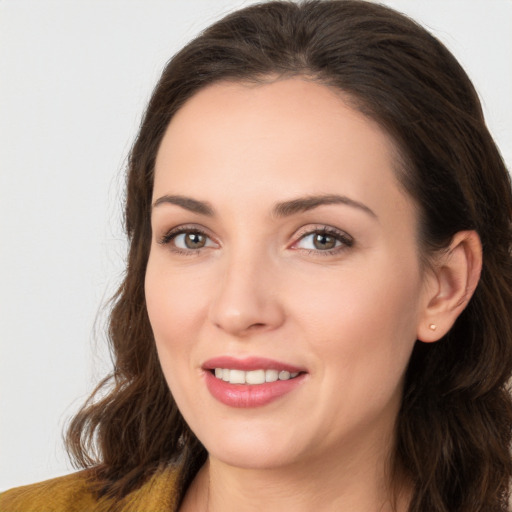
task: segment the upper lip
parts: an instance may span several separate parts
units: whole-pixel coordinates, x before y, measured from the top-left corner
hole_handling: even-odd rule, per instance
[[[202,364],[202,368],[205,370],[212,370],[216,368],[233,369],[247,371],[263,369],[269,369],[281,371],[287,371],[291,373],[304,372],[305,369],[286,363],[266,358],[259,357],[236,358],[229,356],[220,356],[209,359]]]

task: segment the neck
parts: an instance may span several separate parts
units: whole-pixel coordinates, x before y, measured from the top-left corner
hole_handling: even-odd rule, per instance
[[[319,457],[282,467],[260,469],[235,467],[210,456],[208,461],[201,469],[188,492],[181,511],[229,512],[243,510],[248,512],[266,510],[294,510],[294,512],[304,512],[314,510],[318,512],[350,511],[367,512],[403,512],[407,510],[406,492],[402,492],[394,501],[390,489],[388,461],[390,452],[390,443],[386,443],[387,450],[376,450],[374,444],[370,444],[337,450]]]

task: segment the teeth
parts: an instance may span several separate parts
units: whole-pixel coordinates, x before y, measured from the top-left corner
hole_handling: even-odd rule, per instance
[[[273,382],[277,381],[279,377],[278,376],[279,372],[276,370],[266,370],[265,375],[265,381],[268,382]]]
[[[299,372],[291,373],[285,370],[280,371],[271,369],[266,370],[262,369],[249,371],[245,371],[234,369],[215,368],[214,373],[216,378],[232,384],[246,384],[255,385],[262,384],[266,382],[274,382],[278,380],[288,380],[298,376]]]
[[[240,373],[245,373],[245,382],[248,384],[262,384],[266,381],[265,376],[265,370],[253,370],[255,371],[242,372]],[[232,373],[237,370],[230,370],[230,373]],[[231,379],[230,378],[230,383],[232,383]]]
[[[226,370],[229,372],[229,382],[233,384],[245,384],[247,378],[244,371],[238,370],[233,370]]]

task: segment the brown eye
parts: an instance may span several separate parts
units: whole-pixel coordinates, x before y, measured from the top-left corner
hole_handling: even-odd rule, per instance
[[[313,244],[315,249],[322,250],[326,250],[333,249],[336,245],[337,241],[335,237],[327,234],[322,233],[318,233],[314,235]]]
[[[186,229],[186,228],[169,232],[158,242],[164,245],[170,245],[171,250],[193,253],[198,251],[201,249],[211,247],[215,247],[216,245],[208,235],[200,231],[193,229]]]
[[[184,240],[183,241],[186,248],[191,249],[200,249],[206,245],[207,237],[200,233],[194,232],[189,233],[183,233]]]
[[[344,232],[330,227],[320,227],[305,234],[294,244],[293,248],[298,249],[303,249],[321,254],[322,252],[326,255],[334,254],[336,251],[353,247],[354,241],[351,236]]]

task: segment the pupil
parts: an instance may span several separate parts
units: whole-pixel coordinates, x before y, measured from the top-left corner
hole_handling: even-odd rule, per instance
[[[191,249],[200,248],[204,246],[205,242],[205,238],[202,234],[198,233],[190,233],[186,236],[185,241],[185,243],[187,247]]]
[[[320,249],[330,249],[334,248],[336,241],[334,237],[328,235],[322,234],[317,234],[315,237],[314,242],[315,248]]]

